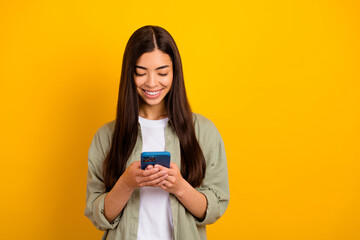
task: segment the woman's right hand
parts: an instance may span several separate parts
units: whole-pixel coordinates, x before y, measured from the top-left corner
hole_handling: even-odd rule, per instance
[[[152,186],[156,187],[156,185],[164,180],[168,177],[168,170],[166,169],[161,170],[157,167],[149,166],[144,170],[141,169],[140,161],[132,162],[118,180],[115,185],[110,192],[106,195],[105,200],[105,211],[104,213],[107,220],[111,222],[118,216],[123,209],[130,197],[133,191],[137,188],[145,186]]]
[[[140,161],[136,161],[132,163],[131,163],[119,179],[126,186],[131,190],[145,186],[154,186],[166,179],[168,176],[168,170],[166,169],[160,170],[159,168],[148,165],[146,169],[142,171]]]

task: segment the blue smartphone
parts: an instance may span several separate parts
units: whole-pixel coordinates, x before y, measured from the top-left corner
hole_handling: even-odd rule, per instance
[[[153,165],[158,164],[168,168],[170,168],[170,153],[166,151],[162,151],[164,152],[142,152],[141,157],[141,169],[145,169],[148,165]]]

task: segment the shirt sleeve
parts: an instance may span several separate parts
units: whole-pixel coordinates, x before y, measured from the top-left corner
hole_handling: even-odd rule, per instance
[[[195,220],[197,225],[204,225],[211,224],[218,220],[224,213],[229,203],[230,198],[228,176],[227,163],[224,145],[219,133],[217,133],[219,139],[218,144],[209,152],[211,153],[205,155],[207,167],[206,168],[206,174],[202,184],[197,190],[203,194],[204,194],[207,200],[207,207],[206,211],[205,218],[201,220],[197,219]]]
[[[107,229],[114,229],[118,224],[120,220],[122,213],[121,213],[110,223],[106,218],[104,214],[104,201],[107,194],[105,191],[105,185],[103,180],[102,167],[107,152],[109,148],[109,142],[103,137],[101,132],[105,128],[100,128],[95,135],[90,146],[88,154],[88,165],[87,184],[86,201],[85,216],[89,218],[96,228],[103,231]]]

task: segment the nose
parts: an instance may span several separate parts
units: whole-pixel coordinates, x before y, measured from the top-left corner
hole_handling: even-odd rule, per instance
[[[151,73],[147,75],[147,78],[145,83],[147,87],[151,88],[156,87],[157,83],[156,78],[154,73]]]

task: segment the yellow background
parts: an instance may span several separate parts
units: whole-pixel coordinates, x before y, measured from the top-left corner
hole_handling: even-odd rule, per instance
[[[209,118],[216,124],[224,140],[228,159],[231,199],[227,211],[218,222],[208,227],[208,239],[281,240],[351,240],[360,239],[360,54],[360,6],[358,1],[321,1],[317,0],[277,1],[119,1],[0,1],[1,110],[0,166],[1,198],[0,239],[101,239],[101,234],[84,215],[88,149],[95,131],[104,123],[114,119],[122,57],[127,40],[136,29],[147,24],[159,25],[167,29],[176,40],[182,57],[187,90],[193,110]]]

